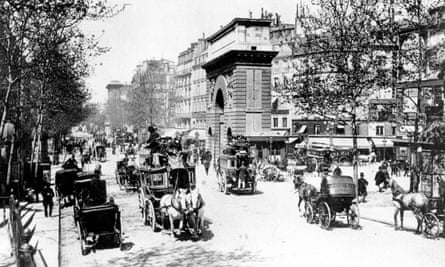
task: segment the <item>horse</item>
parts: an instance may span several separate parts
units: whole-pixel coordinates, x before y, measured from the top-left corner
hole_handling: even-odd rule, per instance
[[[299,200],[298,205],[299,212],[301,212],[301,203],[304,199],[305,202],[311,200],[309,199],[317,195],[317,191],[316,187],[303,181],[303,178],[299,176],[296,176],[293,181],[295,190],[298,191],[299,196]]]
[[[403,216],[405,210],[409,210],[413,211],[417,221],[416,233],[421,233],[422,218],[424,214],[428,212],[429,208],[429,201],[424,193],[407,193],[394,179],[390,179],[390,186],[393,196],[393,203],[395,207],[394,214],[394,222],[395,230],[403,230]],[[400,227],[398,226],[397,221],[397,217],[400,212]]]
[[[195,223],[195,232],[199,235],[201,235],[203,230],[204,222],[204,209],[205,203],[198,189],[194,188],[193,187],[189,195],[189,200],[191,204],[191,208],[192,208],[195,215],[196,220]]]
[[[184,223],[184,213],[187,208],[186,197],[185,192],[181,190],[177,190],[174,194],[167,194],[163,196],[160,201],[160,206],[161,210],[164,214],[168,215],[170,226],[170,235],[179,235],[183,227]],[[179,220],[179,227],[175,232],[174,226],[174,222]]]

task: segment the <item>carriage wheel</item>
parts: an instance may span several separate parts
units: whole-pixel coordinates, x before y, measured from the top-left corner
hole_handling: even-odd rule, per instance
[[[334,211],[332,211],[331,218],[331,223],[335,221],[336,219],[336,212]]]
[[[310,224],[312,224],[314,221],[314,211],[311,203],[306,202],[305,205],[305,214],[304,214],[306,218],[306,222]]]
[[[146,219],[148,224],[151,228],[154,233],[157,229],[156,222],[156,216],[153,204],[150,200],[147,206],[148,212],[147,210],[147,215]]]
[[[422,231],[425,237],[430,238],[438,238],[442,231],[440,226],[440,222],[436,215],[432,213],[427,213],[423,216],[422,221]]]
[[[331,221],[331,214],[330,209],[327,203],[325,202],[321,202],[318,208],[319,212],[319,224],[322,229],[328,229],[330,225]]]
[[[143,207],[142,208],[142,214],[144,225],[149,225],[148,216],[148,208],[149,204],[147,204]]]
[[[87,252],[85,241],[82,235],[81,228],[81,227],[79,224],[78,231],[80,241],[81,249],[81,254],[84,255],[82,256],[87,255],[88,250]]]
[[[355,229],[359,228],[360,219],[360,215],[359,208],[357,204],[352,204],[349,210],[347,218],[348,220],[349,225],[351,225],[351,227]]]

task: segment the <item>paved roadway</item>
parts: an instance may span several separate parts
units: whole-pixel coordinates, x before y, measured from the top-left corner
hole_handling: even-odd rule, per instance
[[[122,221],[126,250],[112,249],[99,250],[86,256],[81,256],[77,230],[74,226],[71,207],[62,210],[62,266],[303,266],[445,266],[445,240],[429,240],[410,231],[394,231],[392,225],[361,219],[362,230],[354,230],[341,223],[326,231],[315,225],[309,225],[300,216],[296,207],[297,199],[289,181],[277,183],[259,183],[257,195],[225,195],[217,191],[213,172],[207,178],[203,173],[202,167],[198,167],[198,184],[207,204],[205,208],[207,224],[202,240],[195,242],[188,240],[178,240],[162,232],[154,233],[143,225],[141,215],[137,207],[137,193],[120,191],[114,180],[114,170],[116,157],[112,157],[109,161],[103,164],[104,177],[107,181],[107,191],[114,197],[122,212]],[[391,223],[390,195],[386,194],[372,194],[368,203],[361,206],[361,213],[367,213],[367,217],[378,216]],[[409,226],[415,224],[409,216],[406,221]],[[373,177],[370,170],[365,169],[367,177]]]

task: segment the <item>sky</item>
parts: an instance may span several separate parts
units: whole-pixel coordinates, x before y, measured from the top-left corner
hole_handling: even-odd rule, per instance
[[[92,62],[95,71],[86,80],[87,86],[91,89],[92,101],[98,103],[105,103],[107,99],[107,92],[105,86],[112,80],[118,80],[124,83],[130,83],[133,72],[137,64],[147,59],[157,59],[164,58],[177,62],[177,57],[180,52],[187,49],[191,43],[202,37],[202,35],[209,36],[236,17],[249,17],[250,10],[254,18],[260,18],[261,8],[273,13],[280,13],[282,22],[293,23],[295,18],[296,6],[301,0],[166,0],[107,0],[110,5],[117,4],[121,6],[125,4],[124,10],[116,16],[101,21],[87,22],[82,25],[82,29],[87,33],[99,36],[100,44],[110,48],[109,52],[96,58]]]

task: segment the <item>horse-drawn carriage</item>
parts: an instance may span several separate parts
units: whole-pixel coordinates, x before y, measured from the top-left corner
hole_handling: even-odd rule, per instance
[[[81,179],[78,175],[79,169],[76,168],[64,169],[56,171],[55,178],[55,186],[56,192],[59,197],[59,198],[64,200],[64,205],[68,205],[69,203],[70,205],[73,200],[74,188],[74,182],[77,180]]]
[[[95,152],[96,158],[98,161],[105,162],[106,160],[106,149],[105,145],[99,144],[95,146]]]
[[[75,224],[77,224],[79,211],[80,209],[91,206],[94,206],[106,203],[106,183],[104,180],[100,180],[94,173],[81,173],[83,174],[78,174],[79,180],[74,181],[74,200],[73,211]]]
[[[124,159],[122,160],[118,160],[116,163],[116,168],[115,173],[116,183],[120,186],[121,190],[122,188],[126,190],[137,190],[139,186],[139,178],[137,172],[137,170],[135,164],[130,164],[128,163],[128,159]]]
[[[107,202],[106,186],[106,182],[97,178],[96,176],[88,175],[83,175],[83,178],[89,177],[90,178],[79,180],[74,182],[74,219],[75,223],[78,227],[82,255],[86,255],[90,250],[102,246],[120,246],[122,242],[120,212],[114,201]]]
[[[249,192],[254,194],[256,190],[256,184],[255,171],[252,166],[253,159],[249,153],[249,145],[244,137],[239,136],[233,143],[229,144],[218,159],[217,174],[217,181],[219,190],[227,194],[231,192]]]
[[[321,183],[320,192],[305,201],[305,216],[308,223],[318,222],[321,228],[328,229],[335,220],[337,214],[345,216],[349,225],[356,229],[359,225],[359,220],[360,218],[358,205],[354,202],[355,196],[356,198],[355,187],[352,177],[346,176],[332,176],[328,175],[323,178]]]
[[[138,198],[144,224],[149,226],[154,231],[161,229],[167,229],[167,225],[173,233],[175,218],[181,221],[179,231],[181,231],[182,220],[186,220],[185,229],[189,230],[192,234],[196,234],[195,226],[200,224],[198,217],[193,211],[189,212],[191,207],[187,207],[185,199],[185,194],[191,193],[195,186],[195,167],[183,167],[170,169],[165,166],[160,168],[139,168],[140,182],[141,185],[139,189]]]
[[[428,211],[423,214],[421,224],[423,234],[429,238],[437,238],[444,232],[445,218],[445,145],[434,145],[431,143],[422,143],[422,155],[421,153],[422,161],[422,165],[420,179],[420,191],[425,195],[428,200]]]
[[[79,228],[78,228],[81,246],[82,255],[86,255],[91,249],[94,249],[99,246],[105,246],[111,244],[115,246],[120,246],[122,243],[120,212],[117,206],[111,203],[106,203],[101,205],[86,207],[79,210],[78,217],[78,222]]]

